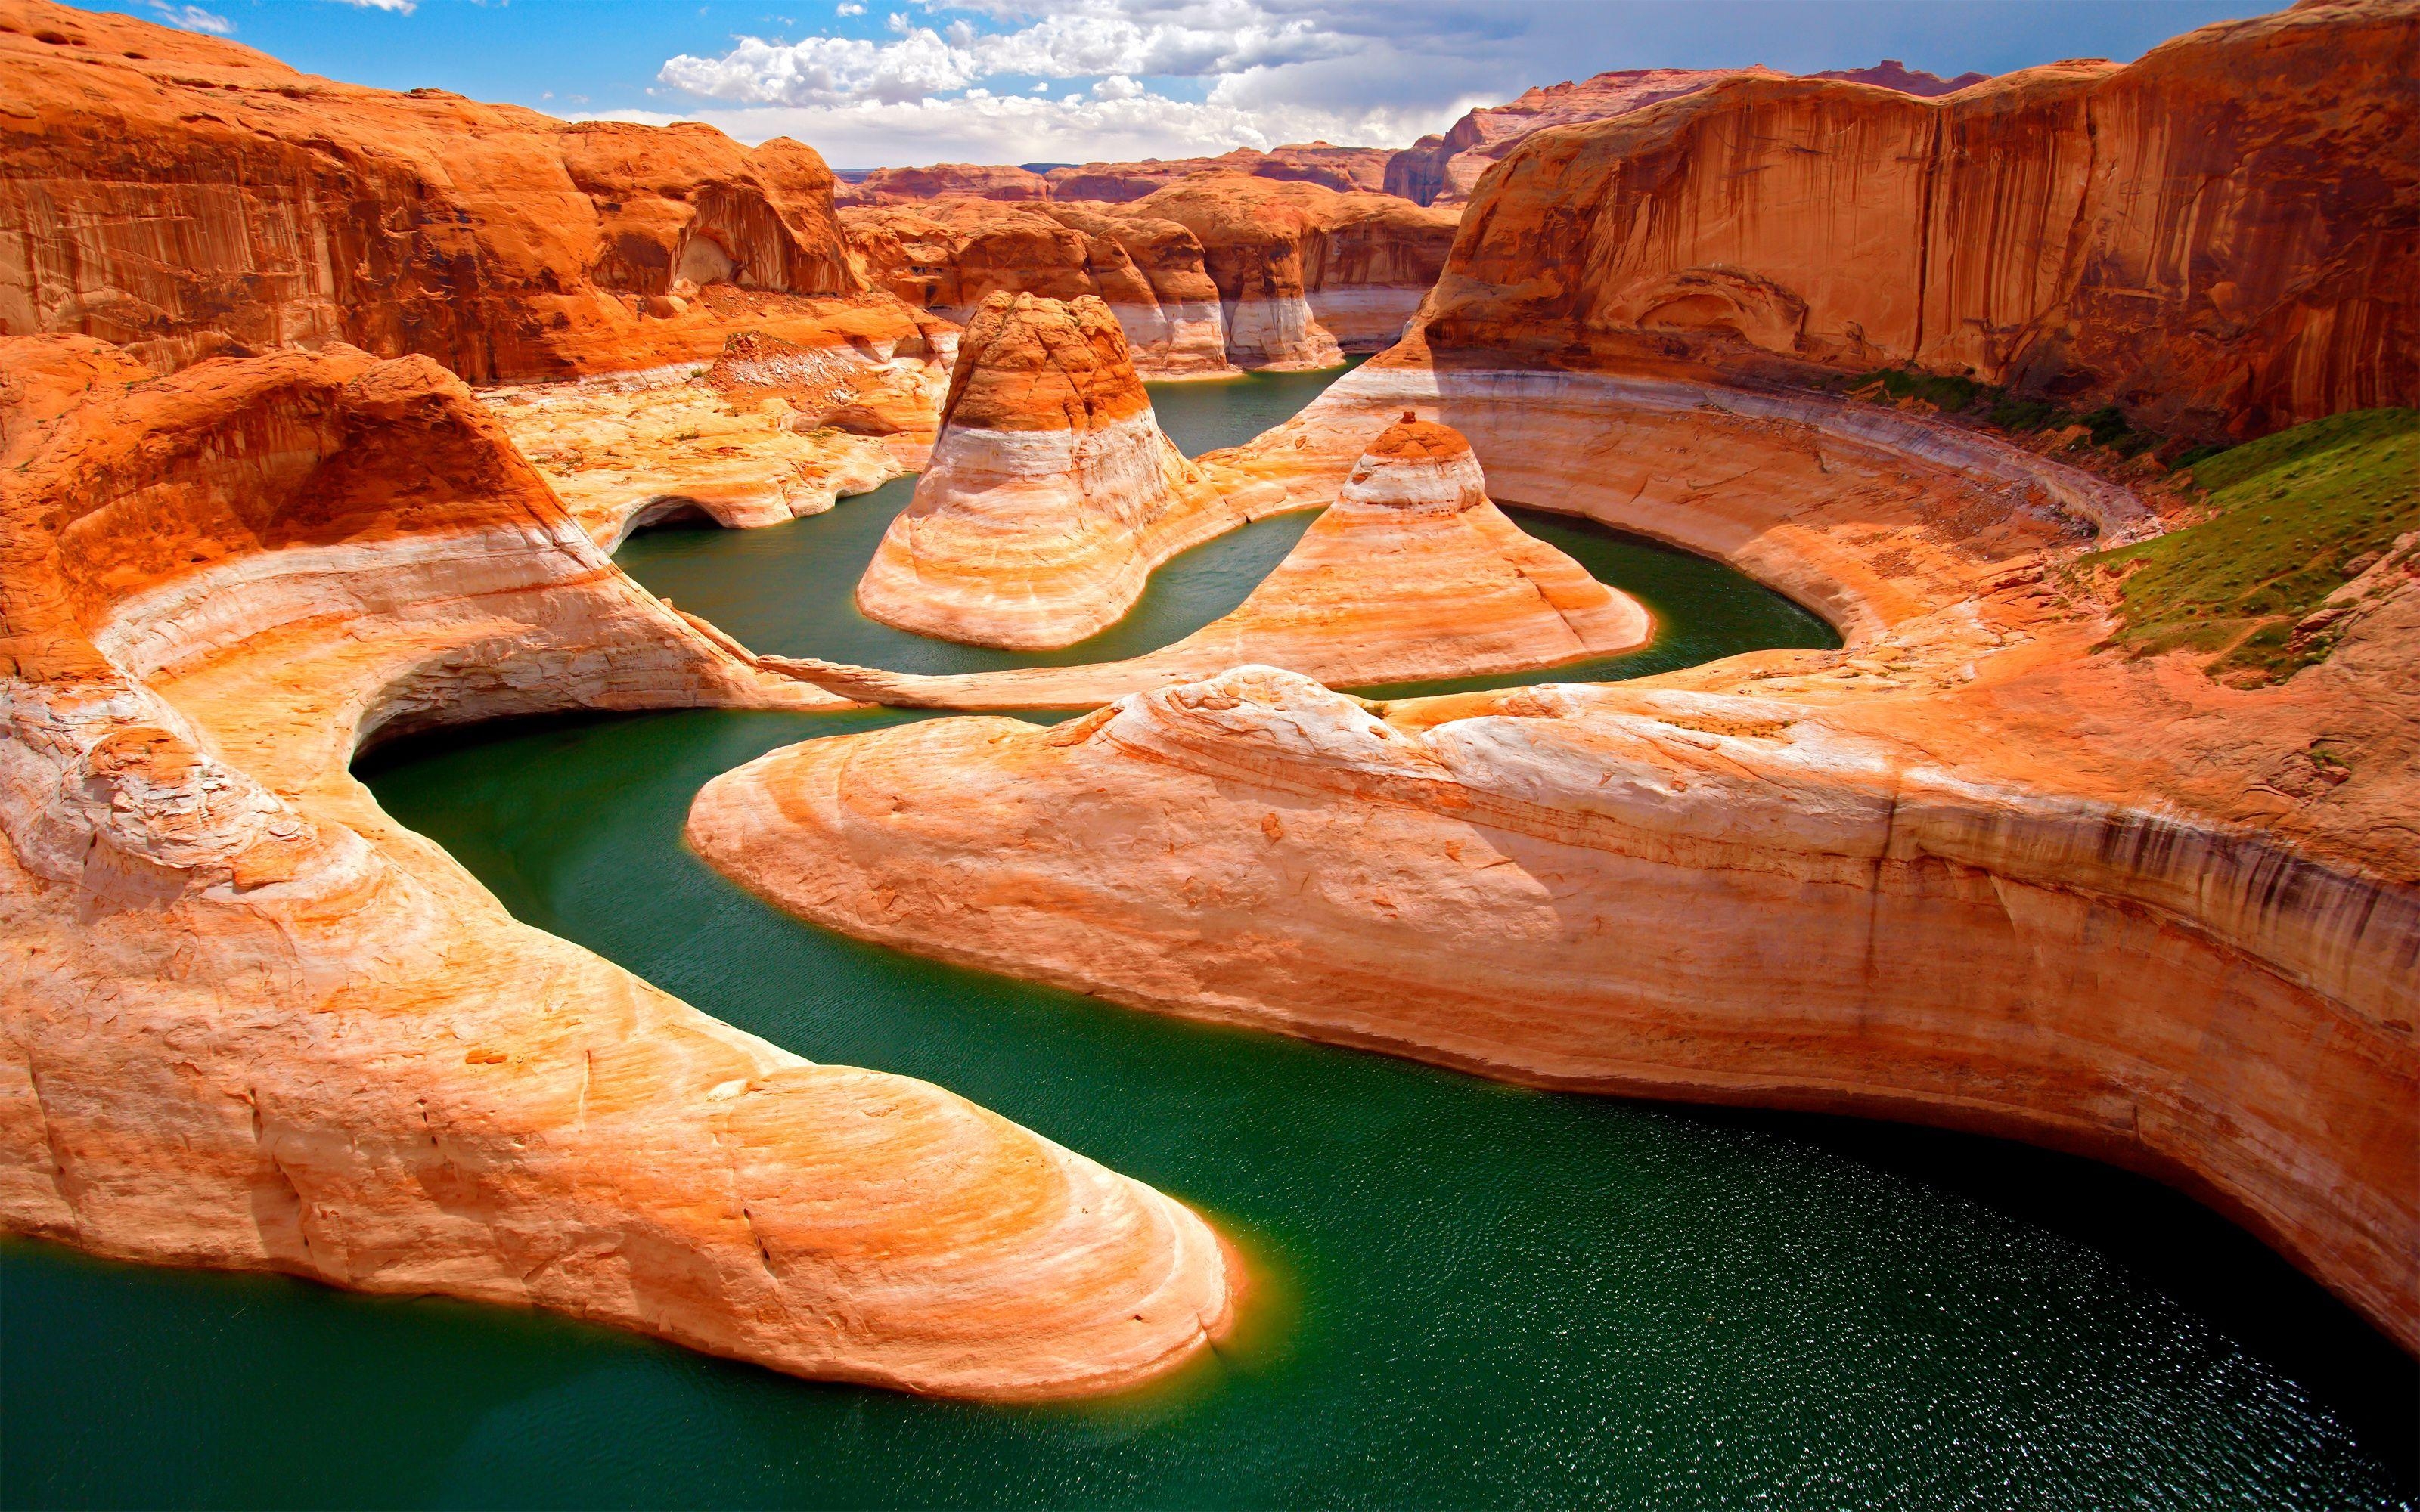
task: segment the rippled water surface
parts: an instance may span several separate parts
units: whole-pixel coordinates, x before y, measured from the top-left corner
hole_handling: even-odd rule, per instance
[[[1198,1205],[1255,1256],[1264,1284],[1237,1347],[1176,1386],[1109,1404],[1008,1410],[809,1383],[561,1319],[441,1301],[361,1298],[288,1280],[119,1267],[23,1242],[0,1244],[0,1502],[14,1504],[1491,1505],[1669,1507],[2366,1507],[2395,1505],[2415,1396],[2410,1365],[2254,1242],[2177,1196],[2098,1167],[1985,1141],[1836,1120],[1702,1112],[1518,1090],[1404,1062],[1165,1019],[862,945],[791,920],[720,880],[678,843],[687,804],[705,780],[779,745],[914,717],[678,712],[465,733],[371,758],[364,774],[390,813],[444,844],[520,918],[593,948],[708,1011],[809,1057],[922,1075]],[[1640,552],[1630,570],[1694,658],[1811,633],[1728,574],[1683,590],[1655,577],[1694,560],[1567,527],[1608,551]],[[762,604],[761,645],[803,633],[794,583],[722,581],[730,605]]]

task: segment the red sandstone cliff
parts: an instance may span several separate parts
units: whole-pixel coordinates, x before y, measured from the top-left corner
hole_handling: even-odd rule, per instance
[[[1613,70],[1580,81],[1531,88],[1505,105],[1472,109],[1443,134],[1429,136],[1389,157],[1383,184],[1385,191],[1423,205],[1466,201],[1480,176],[1527,137],[1544,129],[1618,116],[1738,77],[1787,77],[1761,67],[1744,70],[1662,69]]]
[[[841,205],[862,206],[960,197],[1009,202],[1038,201],[1051,198],[1050,185],[1044,177],[1015,165],[939,163],[924,167],[877,169],[836,187],[836,199]]]
[[[1130,204],[1016,205],[964,199],[843,210],[842,220],[874,285],[959,321],[993,292],[1033,293],[1063,300],[1095,293],[1116,311],[1140,366],[1155,377],[1217,371],[1226,366],[1332,366],[1345,350],[1375,350],[1393,342],[1440,269],[1455,234],[1452,211],[1418,208],[1395,197],[1233,173],[1194,176]]]
[[[1420,292],[1431,286],[1454,239],[1456,218],[1451,211],[1417,207],[1391,195],[1337,193],[1311,184],[1224,174],[1185,179],[1133,204],[1132,212],[1179,223],[1202,244],[1206,269],[1224,304],[1230,359],[1245,366],[1311,367],[1340,362],[1342,350],[1375,350],[1395,341]]]
[[[1505,105],[1470,110],[1444,134],[1429,136],[1388,158],[1379,188],[1422,204],[1466,202],[1481,176],[1528,137],[1542,130],[1610,118],[1740,78],[1781,79],[1789,76],[1758,65],[1745,69],[1657,69],[1612,70],[1586,80],[1533,88]],[[1952,79],[1905,68],[1899,60],[1888,59],[1870,69],[1824,71],[1807,77],[1871,85],[1916,96],[1940,96],[1986,80],[1987,76],[1970,71]]]
[[[1108,302],[1125,330],[1138,365],[1154,377],[1225,372],[1228,367],[1218,294],[1205,269],[1202,242],[1175,222],[1101,206],[1009,205],[973,199],[941,199],[915,206],[845,208],[842,221],[874,286],[963,324],[992,293],[1030,293],[1065,301],[1090,293]]]
[[[832,212],[830,173],[812,148],[778,138],[752,151],[705,125],[575,124],[428,89],[401,95],[310,77],[234,43],[34,0],[0,0],[0,335],[76,332],[124,344],[156,365],[243,349],[341,341],[380,355],[428,354],[471,379],[551,376],[710,358],[732,329],[752,328],[818,341],[833,297],[860,293]],[[908,314],[883,301],[853,318],[914,330]]]
[[[1123,203],[1137,200],[1179,180],[1202,173],[1241,174],[1276,180],[1309,182],[1340,192],[1384,192],[1387,165],[1393,154],[1387,148],[1342,147],[1318,142],[1283,146],[1264,153],[1243,147],[1214,157],[1123,162],[1093,162],[1050,170],[1047,176],[1053,198]]]
[[[1617,119],[1533,134],[1480,184],[1445,276],[1421,316],[1430,343],[1552,352],[1710,336],[1854,369],[1904,362],[2051,394],[2079,406],[2116,402],[2149,427],[2205,435],[2245,435],[2336,411],[2420,400],[2420,5],[2412,0],[2328,0],[2271,17],[2208,27],[2161,46],[2132,66],[2076,62],[2026,70],[1933,101],[1854,85],[1744,76]]]

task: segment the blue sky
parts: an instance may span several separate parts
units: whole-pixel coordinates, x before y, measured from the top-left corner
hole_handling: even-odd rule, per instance
[[[392,89],[431,85],[571,116],[707,120],[749,142],[784,133],[812,143],[838,166],[1175,156],[1311,139],[1394,147],[1528,86],[1620,68],[1767,66],[1793,72],[1863,66],[1888,55],[1940,73],[1996,72],[2072,56],[2133,57],[2177,32],[2268,8],[2203,0],[980,0],[957,7],[917,0],[824,0],[809,5],[559,0],[105,0],[99,7],[228,35],[308,71]]]

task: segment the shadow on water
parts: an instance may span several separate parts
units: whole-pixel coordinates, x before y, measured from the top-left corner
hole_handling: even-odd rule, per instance
[[[562,1319],[441,1301],[365,1298],[287,1280],[116,1266],[39,1243],[0,1242],[0,1503],[61,1505],[1376,1505],[2387,1507],[2404,1503],[2420,1389],[2412,1363],[2245,1235],[2164,1189],[2103,1167],[1992,1140],[1804,1116],[1701,1110],[1521,1090],[1402,1061],[1123,1010],[1064,992],[923,961],[800,924],[721,880],[679,843],[688,804],[707,779],[783,744],[926,717],[891,710],[821,715],[683,711],[520,723],[437,733],[374,751],[357,768],[391,815],[442,844],[521,919],[585,945],[716,1015],[808,1057],[923,1076],[1202,1208],[1285,1283],[1282,1335],[1213,1362],[1168,1396],[1105,1406],[1001,1409],[808,1383]],[[1720,653],[1820,635],[1718,576],[1691,581],[1660,547],[1590,536],[1590,570],[1637,573],[1673,637],[1712,636]],[[1729,597],[1749,606],[1718,636],[1695,607]],[[769,625],[808,596],[789,582],[763,603]],[[1540,534],[1578,526],[1522,517]]]

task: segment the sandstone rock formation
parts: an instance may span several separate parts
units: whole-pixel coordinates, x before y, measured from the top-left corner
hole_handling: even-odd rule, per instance
[[[1845,84],[1744,77],[1610,120],[1530,136],[1491,178],[1423,319],[1430,345],[1562,353],[1669,350],[1690,340],[1724,340],[1854,369],[1904,363],[2052,395],[2079,408],[2116,402],[2146,428],[2213,438],[2248,435],[2332,412],[2420,400],[2420,100],[2404,83],[2420,71],[2420,7],[2410,0],[2323,0],[2273,16],[2208,27],[2155,48],[2133,65],[2064,64],[2021,71],[1933,101]]]
[[[2100,1155],[2178,1181],[2262,1234],[2411,1348],[2420,1338],[2420,858],[2408,826],[2420,764],[2420,695],[2407,671],[2420,637],[2420,579],[2389,588],[2324,663],[2267,690],[2226,688],[2186,659],[2097,653],[2110,622],[2064,571],[2080,550],[2159,528],[2124,490],[1940,421],[1811,394],[1726,387],[1712,368],[1597,374],[1480,364],[1472,352],[1452,367],[1401,360],[1353,373],[1267,444],[1326,486],[1352,464],[1334,442],[1408,405],[1469,435],[1495,487],[1720,556],[1824,609],[1848,638],[1844,651],[1763,653],[1636,684],[1538,688],[1366,707],[1287,672],[1253,669],[1140,694],[1056,731],[952,719],[789,748],[717,780],[692,811],[692,839],[720,867],[791,910],[861,936],[1180,1013],[1228,1019],[1555,1086],[1856,1112],[1988,1130]],[[2327,784],[2288,780],[2316,740],[2350,752]]]
[[[768,525],[829,510],[842,495],[861,493],[925,466],[949,368],[939,357],[902,357],[876,368],[854,358],[836,368],[832,355],[849,348],[804,348],[741,332],[712,365],[483,391],[480,396],[591,538],[610,553],[634,530],[673,518],[703,517],[730,529]],[[954,353],[953,335],[937,344]]]
[[[147,362],[170,365],[214,354],[341,342],[381,355],[427,354],[473,381],[559,377],[711,361],[732,331],[755,328],[812,346],[826,338],[833,299],[860,293],[831,208],[831,176],[813,149],[782,138],[750,150],[705,125],[574,124],[428,89],[400,95],[308,76],[231,42],[35,0],[0,0],[0,335],[71,331],[126,344]]]
[[[1113,663],[944,676],[902,674],[806,662],[785,663],[835,691],[892,704],[966,708],[1092,707],[1131,692],[1187,682],[1248,663],[1271,664],[1339,687],[1539,669],[1634,649],[1649,640],[1650,618],[1637,602],[1599,582],[1562,552],[1521,531],[1487,498],[1483,477],[1467,441],[1450,427],[1419,421],[1409,411],[1373,439],[1331,502],[1286,557],[1233,613],[1149,656]],[[1214,489],[1233,478],[1223,461],[1212,461],[1203,479]]]
[[[1745,69],[1653,69],[1613,70],[1581,81],[1532,88],[1502,106],[1474,108],[1444,133],[1428,136],[1389,157],[1383,184],[1384,191],[1421,205],[1466,203],[1481,175],[1520,143],[1539,131],[1615,117],[1738,77],[1787,78],[1785,74],[1760,67]]]
[[[1094,162],[1051,169],[1046,176],[1054,199],[1123,203],[1137,200],[1182,179],[1202,173],[1240,174],[1278,180],[1313,183],[1338,192],[1385,192],[1387,165],[1393,154],[1387,148],[1334,147],[1323,141],[1280,147],[1265,153],[1242,147],[1213,157],[1126,162]]]
[[[1051,196],[1050,183],[1042,176],[1014,165],[985,165],[962,163],[938,163],[928,167],[876,169],[836,188],[838,204],[861,206],[958,197],[1011,202],[1046,200]]]
[[[1450,211],[1420,208],[1390,195],[1336,193],[1314,185],[1236,175],[1191,177],[1134,203],[1133,212],[1182,224],[1201,240],[1206,270],[1223,302],[1229,356],[1237,365],[1282,370],[1337,365],[1346,350],[1373,351],[1393,342],[1435,279],[1453,242],[1457,217]]]
[[[1423,209],[1388,196],[1233,173],[1193,176],[1130,204],[1013,206],[966,199],[841,212],[873,284],[910,302],[962,322],[992,292],[1031,292],[1060,300],[1094,293],[1110,304],[1125,327],[1138,363],[1152,377],[1208,376],[1239,367],[1290,369],[1337,365],[1346,351],[1374,351],[1394,341],[1442,268],[1455,233],[1453,212]]]
[[[1473,109],[1445,133],[1423,137],[1412,147],[1389,155],[1378,188],[1421,204],[1459,205],[1469,201],[1480,177],[1528,136],[1544,130],[1612,118],[1735,79],[1783,79],[1791,76],[1760,66],[1736,69],[1645,69],[1608,71],[1585,80],[1532,88],[1504,105]],[[1941,96],[1986,80],[1988,76],[1972,71],[1948,80],[1922,70],[1909,70],[1898,60],[1887,59],[1871,69],[1823,71],[1807,77],[1870,85],[1921,97]]]
[[[1988,81],[1991,76],[1972,70],[1948,78],[1921,69],[1908,69],[1900,60],[1887,58],[1868,69],[1822,70],[1806,77],[1870,85],[1925,98],[1945,95]]]
[[[361,741],[443,721],[567,708],[722,704],[830,706],[829,695],[753,669],[616,573],[458,381],[423,356],[381,363],[355,351],[205,362],[165,379],[89,337],[0,341],[0,1226],[124,1258],[289,1273],[357,1288],[540,1305],[805,1375],[985,1397],[1062,1395],[1140,1381],[1198,1352],[1232,1307],[1227,1265],[1214,1233],[1171,1200],[924,1083],[804,1060],[704,1015],[584,951],[520,924],[437,847],[397,826],[346,770]]]
[[[875,285],[962,325],[992,293],[1031,293],[1063,301],[1090,294],[1107,302],[1125,332],[1137,369],[1154,379],[1231,374],[1218,289],[1208,277],[1199,239],[1179,224],[1135,213],[1106,213],[1101,207],[1052,205],[1013,206],[962,199],[942,199],[912,207],[845,209],[841,219]]]
[[[1073,643],[1123,617],[1156,563],[1200,536],[1185,534],[1204,498],[1199,477],[1159,429],[1118,323],[1105,302],[1088,296],[1065,302],[1025,294],[995,294],[985,301],[962,340],[938,440],[911,505],[893,519],[857,589],[858,607],[873,618],[926,635],[992,645],[1044,649]]]

